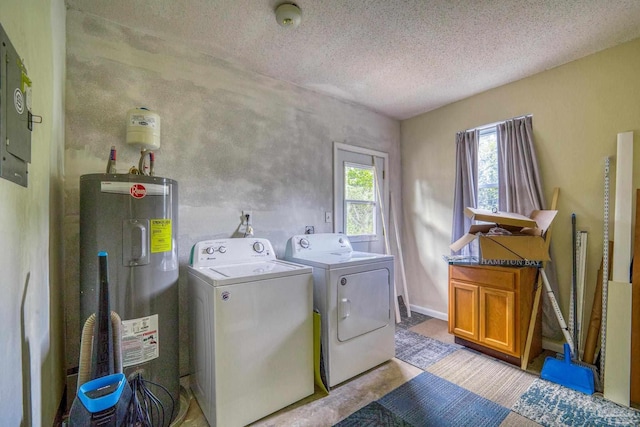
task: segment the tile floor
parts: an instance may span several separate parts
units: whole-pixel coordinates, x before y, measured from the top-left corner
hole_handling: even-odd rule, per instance
[[[333,388],[327,397],[316,389],[316,393],[275,413],[255,422],[250,426],[263,427],[289,426],[304,427],[328,427],[333,425],[370,403],[378,399],[422,372],[420,369],[395,358],[389,361]],[[453,343],[453,336],[447,332],[447,321],[417,315],[405,320],[400,326],[420,334],[448,343]],[[181,423],[182,427],[207,427],[208,424],[195,399],[190,396],[190,405]],[[511,412],[500,426],[537,426],[538,424]],[[533,381],[537,376],[523,373],[526,378],[524,384],[526,390],[529,384],[527,380]],[[446,365],[437,374],[447,379]],[[502,400],[505,396],[492,396],[491,400]]]

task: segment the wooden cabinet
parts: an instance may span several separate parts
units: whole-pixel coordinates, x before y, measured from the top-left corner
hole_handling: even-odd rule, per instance
[[[456,342],[486,353],[519,366],[524,349],[535,292],[537,269],[530,267],[510,267],[475,265],[449,265],[449,332],[455,335]],[[541,352],[541,316],[538,314],[530,354],[530,360]]]

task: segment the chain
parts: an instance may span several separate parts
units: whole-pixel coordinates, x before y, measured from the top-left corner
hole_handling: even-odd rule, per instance
[[[604,385],[605,365],[606,331],[607,308],[607,304],[609,268],[609,181],[610,159],[608,156],[605,160],[604,177],[604,220],[603,229],[604,233],[603,246],[602,291],[602,305],[601,328],[600,371],[600,383]]]

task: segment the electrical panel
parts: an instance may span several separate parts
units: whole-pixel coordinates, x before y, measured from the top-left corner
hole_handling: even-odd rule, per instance
[[[31,111],[31,82],[27,75],[26,67],[10,41],[1,24],[0,27],[0,176],[25,187],[28,185],[28,164],[31,160],[31,131],[33,123],[33,117]]]

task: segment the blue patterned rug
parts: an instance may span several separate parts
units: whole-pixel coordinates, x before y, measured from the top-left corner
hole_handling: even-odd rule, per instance
[[[429,366],[435,363],[446,356],[462,348],[455,344],[448,344],[402,328],[397,328],[395,333],[396,353],[396,358],[415,366],[424,370]]]
[[[424,372],[376,401],[366,406],[337,424],[336,427],[352,427],[373,426],[410,427],[434,426],[441,427],[463,427],[498,426],[510,412],[510,410],[430,373]]]
[[[564,426],[640,426],[640,412],[620,406],[597,395],[587,395],[542,379],[536,379],[529,388],[513,406],[512,410],[547,427]]]
[[[376,401],[365,406],[336,425],[338,427],[376,427],[471,426],[499,426],[511,411],[547,427],[572,426],[606,427],[611,426],[640,426],[640,412],[619,406],[596,395],[590,396],[541,379],[536,379],[510,410],[429,372],[424,372]],[[412,326],[430,318],[413,312],[411,318],[404,317],[396,329],[396,357],[423,370],[463,347],[445,343],[408,330]]]

